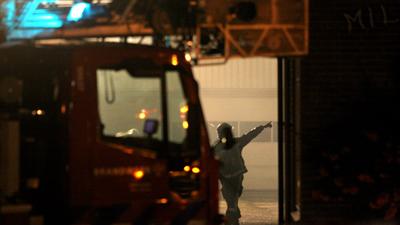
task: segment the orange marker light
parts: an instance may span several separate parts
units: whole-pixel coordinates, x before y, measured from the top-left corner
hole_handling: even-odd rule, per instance
[[[191,169],[190,166],[189,167],[188,165],[184,167],[184,171],[186,172],[190,172]]]
[[[171,63],[173,66],[177,66],[179,62],[178,61],[178,56],[174,54],[175,55],[172,55],[171,59]]]
[[[67,109],[66,105],[64,104],[62,104],[60,110],[62,114],[65,114]]]
[[[200,168],[198,167],[193,167],[192,170],[192,172],[196,174],[200,173]]]
[[[160,198],[162,199],[158,199],[156,202],[159,204],[167,204],[168,203],[168,199],[166,198]]]
[[[182,123],[182,127],[185,129],[188,129],[189,127],[189,123],[187,121],[183,121]]]
[[[142,179],[144,175],[144,171],[140,169],[136,170],[133,172],[133,177],[137,180],[138,180]]]
[[[183,105],[185,106],[180,107],[180,113],[187,113],[189,111],[189,107],[187,105]]]

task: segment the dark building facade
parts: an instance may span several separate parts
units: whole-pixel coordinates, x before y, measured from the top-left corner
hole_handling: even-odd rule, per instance
[[[326,221],[331,222],[347,219],[359,221],[385,220],[389,221],[400,220],[400,187],[399,183],[400,157],[400,134],[398,127],[400,123],[399,102],[400,84],[399,80],[400,38],[400,2],[395,0],[337,0],[335,1],[310,1],[310,52],[308,56],[300,59],[300,80],[298,80],[300,91],[296,102],[299,114],[301,158],[301,212],[303,221],[317,222]]]

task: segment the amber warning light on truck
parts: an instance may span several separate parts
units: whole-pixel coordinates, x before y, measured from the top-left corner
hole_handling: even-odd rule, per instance
[[[142,169],[137,169],[135,170],[134,170],[133,174],[132,174],[135,180],[141,180],[144,176],[144,170]]]
[[[176,66],[179,64],[178,57],[176,54],[173,54],[171,58],[171,65]]]

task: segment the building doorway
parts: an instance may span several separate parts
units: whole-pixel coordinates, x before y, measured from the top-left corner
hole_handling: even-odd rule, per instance
[[[244,59],[231,59],[225,64],[194,67],[194,74],[200,86],[201,99],[208,127],[211,145],[217,140],[216,129],[219,123],[226,122],[232,125],[235,136],[240,136],[255,127],[271,121],[273,125],[272,129],[266,129],[256,138],[244,148],[243,155],[248,171],[245,175],[243,184],[244,188],[243,193],[239,201],[242,217],[240,221],[242,225],[271,224],[278,224],[278,189],[279,184],[278,173],[278,60],[273,58],[248,58]],[[220,202],[220,213],[225,213],[226,204],[221,195]]]

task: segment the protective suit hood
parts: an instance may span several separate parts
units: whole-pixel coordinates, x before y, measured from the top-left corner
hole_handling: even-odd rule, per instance
[[[229,130],[232,130],[232,126],[230,124],[223,122],[225,123],[221,123],[217,126],[217,130],[218,138],[220,139],[226,136],[226,132]]]
[[[226,123],[222,123],[218,125],[217,129],[218,137],[220,141],[223,145],[225,149],[229,149],[232,148],[236,141],[235,140],[233,136],[232,130],[232,126],[230,124]]]

